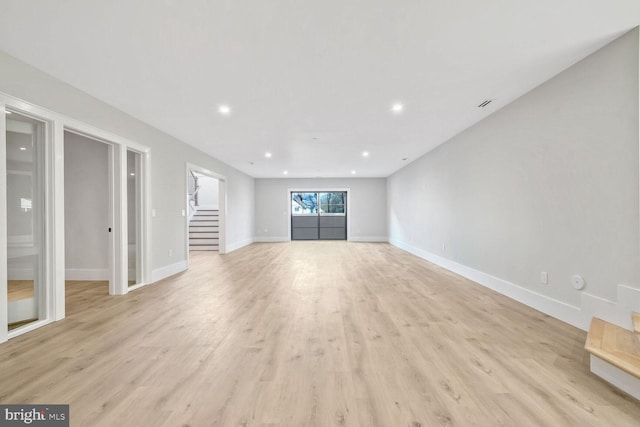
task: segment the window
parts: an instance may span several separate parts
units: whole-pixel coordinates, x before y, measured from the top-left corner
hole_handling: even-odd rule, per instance
[[[320,205],[320,214],[324,214],[345,215],[345,192],[336,192],[334,193],[319,193]]]
[[[292,215],[318,215],[318,193],[292,193]]]

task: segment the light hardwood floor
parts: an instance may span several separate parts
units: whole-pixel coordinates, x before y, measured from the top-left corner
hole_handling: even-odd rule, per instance
[[[120,297],[106,297],[104,286],[78,286],[68,299],[68,318],[0,345],[0,403],[71,403],[71,425],[138,426],[491,426],[639,426],[640,404],[589,373],[585,333],[386,244],[339,242],[298,242],[277,244],[255,244],[223,256],[215,252],[193,252],[189,271]]]
[[[9,280],[7,283],[7,293],[8,301],[13,301],[21,299],[32,298],[34,294],[34,280]]]

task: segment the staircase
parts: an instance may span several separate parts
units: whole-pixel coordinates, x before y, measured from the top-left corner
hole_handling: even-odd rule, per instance
[[[197,209],[189,223],[189,251],[219,251],[219,211],[211,209]]]
[[[592,372],[634,397],[640,400],[640,313],[632,313],[633,330],[629,330],[595,317],[592,320],[585,345],[585,349],[590,353],[590,367]]]

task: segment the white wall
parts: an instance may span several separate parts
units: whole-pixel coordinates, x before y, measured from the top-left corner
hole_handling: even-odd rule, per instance
[[[289,240],[289,207],[291,203],[288,189],[350,189],[350,204],[348,208],[350,227],[350,239],[366,241],[387,241],[386,224],[386,205],[387,201],[386,178],[365,178],[319,179],[256,179],[255,184],[256,189],[255,204],[256,213],[255,228],[256,241],[284,241]]]
[[[165,271],[169,272],[186,265],[186,233],[182,211],[185,207],[186,175],[186,162],[195,163],[227,178],[227,251],[252,242],[254,226],[254,180],[241,172],[126,114],[48,75],[43,73],[0,51],[0,91],[134,141],[151,148],[151,204],[158,214],[151,220],[151,265],[154,279],[161,277]],[[169,250],[173,250],[173,256],[169,256]]]
[[[584,295],[616,301],[619,284],[640,285],[639,217],[638,34],[637,28],[391,176],[388,180],[389,236],[392,243],[446,266],[481,277],[507,293],[537,300],[542,311],[579,309],[584,303]],[[569,277],[577,272],[587,281],[584,291],[573,290]],[[541,271],[548,271],[549,285],[540,284]]]
[[[200,207],[208,207],[212,209],[218,209],[218,180],[215,178],[204,176],[198,177],[198,184],[200,187],[198,194],[198,199]]]
[[[65,131],[65,201],[65,262],[67,280],[79,280],[90,277],[94,280],[109,280],[109,218],[108,214],[109,202],[108,145]]]

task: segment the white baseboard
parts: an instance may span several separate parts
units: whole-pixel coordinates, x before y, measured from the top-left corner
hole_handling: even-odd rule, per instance
[[[586,293],[581,294],[581,306],[583,313],[583,321],[584,325],[583,329],[588,329],[592,317],[597,317],[621,327],[629,330],[633,330],[633,324],[631,316],[632,312],[640,312],[640,289],[627,285],[617,285],[617,302],[612,301]]]
[[[593,355],[590,355],[590,368],[591,372],[637,399],[640,400],[640,379],[633,376]]]
[[[29,319],[38,319],[38,309],[35,298],[27,298],[11,301],[8,302],[8,309],[7,313],[8,319],[8,323],[18,322]]]
[[[153,283],[168,277],[186,270],[187,268],[187,261],[183,260],[173,264],[153,270],[151,274],[151,283]]]
[[[385,236],[358,236],[356,237],[352,236],[347,240],[354,242],[388,242],[388,238]],[[253,238],[255,242],[287,242],[291,241],[290,236],[283,236],[269,237],[257,236]]]
[[[388,242],[388,238],[385,236],[350,236],[349,241],[356,242]]]
[[[65,280],[72,280],[95,281],[108,281],[110,278],[110,269],[88,269],[70,268],[65,269]]]
[[[229,253],[233,251],[249,245],[253,243],[254,241],[251,237],[250,239],[246,239],[232,244],[227,243],[225,249],[225,253]]]
[[[34,280],[34,270],[31,268],[9,268],[7,272],[7,280]]]
[[[588,323],[585,325],[580,307],[576,307],[530,290],[515,284],[431,253],[396,240],[389,240],[389,243],[397,247],[433,263],[511,298],[546,314],[584,330],[588,330]]]
[[[287,236],[273,237],[266,237],[256,236],[258,237],[254,237],[254,242],[271,242],[275,243],[280,242],[289,242],[290,240],[291,239]]]

